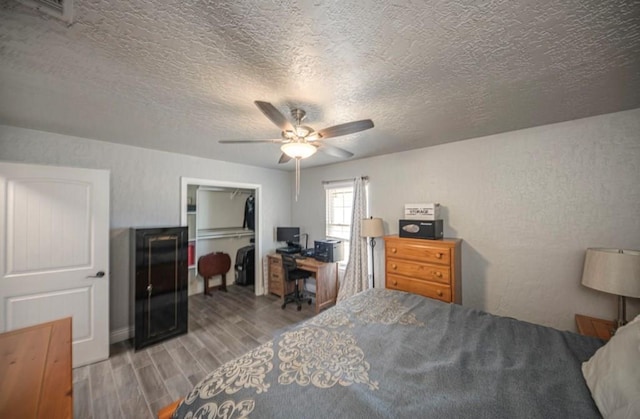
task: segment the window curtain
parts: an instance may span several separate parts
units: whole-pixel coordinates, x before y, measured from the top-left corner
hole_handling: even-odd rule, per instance
[[[340,284],[337,300],[341,301],[350,297],[369,288],[368,273],[368,260],[366,238],[361,237],[361,222],[366,216],[366,197],[365,182],[360,176],[354,180],[353,201],[350,240],[350,246],[349,259],[343,280]]]

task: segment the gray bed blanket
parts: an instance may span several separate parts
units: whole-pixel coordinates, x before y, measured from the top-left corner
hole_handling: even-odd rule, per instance
[[[174,417],[185,418],[247,417],[258,418],[546,418],[596,418],[601,417],[582,378],[580,367],[603,343],[599,340],[490,314],[398,291],[378,289],[363,292],[312,318],[281,332],[271,341],[212,372],[188,394]]]

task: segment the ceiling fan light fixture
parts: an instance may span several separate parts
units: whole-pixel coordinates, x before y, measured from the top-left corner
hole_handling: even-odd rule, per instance
[[[307,126],[297,126],[296,125],[295,130],[296,135],[300,138],[304,138],[308,136],[310,134],[314,132],[313,129]]]
[[[290,130],[287,130],[282,132],[282,138],[288,140],[295,140],[296,138],[296,134],[295,132]]]
[[[281,151],[287,155],[293,158],[299,159],[303,159],[309,157],[315,153],[317,149],[312,145],[305,142],[292,142],[281,145]]]
[[[369,119],[358,120],[324,128],[318,131],[308,126],[301,124],[307,114],[304,110],[297,108],[290,109],[294,122],[289,122],[285,116],[271,103],[262,101],[254,101],[254,103],[267,118],[280,129],[281,140],[219,140],[219,143],[229,144],[254,143],[276,143],[281,144],[282,154],[278,162],[279,164],[288,162],[293,157],[296,161],[296,167],[300,166],[300,160],[311,156],[318,150],[337,158],[349,158],[354,155],[350,152],[320,141],[329,138],[348,135],[369,129],[374,127],[373,121]],[[37,0],[41,1],[54,1],[52,0]]]

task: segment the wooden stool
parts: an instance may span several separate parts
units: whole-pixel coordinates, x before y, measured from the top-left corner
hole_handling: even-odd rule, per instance
[[[226,286],[226,275],[230,268],[231,264],[231,259],[228,254],[221,252],[215,252],[203,256],[198,259],[198,271],[204,280],[204,295],[211,295],[210,291],[213,289],[219,289],[223,291],[227,291]],[[209,287],[209,280],[218,275],[222,275],[222,280],[221,285]]]

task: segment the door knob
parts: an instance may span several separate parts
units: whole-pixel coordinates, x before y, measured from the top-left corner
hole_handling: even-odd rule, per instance
[[[105,272],[103,271],[99,271],[93,276],[87,276],[87,278],[101,278],[105,276]]]

